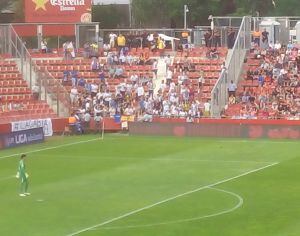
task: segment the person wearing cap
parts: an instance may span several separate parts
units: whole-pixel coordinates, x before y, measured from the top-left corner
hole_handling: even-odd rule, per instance
[[[22,154],[19,162],[17,176],[21,181],[20,194],[18,194],[22,197],[30,195],[31,194],[27,191],[28,189],[29,182],[28,181],[28,174],[26,173],[25,164],[25,159],[23,159],[27,156],[24,154]]]

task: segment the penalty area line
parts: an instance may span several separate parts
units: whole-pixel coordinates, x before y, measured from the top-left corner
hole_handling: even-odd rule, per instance
[[[265,169],[273,166],[278,164],[280,163],[276,162],[250,171],[240,174],[236,176],[219,181],[205,186],[202,186],[198,188],[173,196],[160,201],[146,206],[129,212],[114,218],[107,220],[103,222],[77,231],[67,235],[65,236],[71,236],[78,235],[82,233],[93,229],[99,227],[106,225],[119,220],[135,214],[140,212],[154,207],[181,197],[209,188],[211,188],[224,183],[234,180],[253,173],[258,172]]]

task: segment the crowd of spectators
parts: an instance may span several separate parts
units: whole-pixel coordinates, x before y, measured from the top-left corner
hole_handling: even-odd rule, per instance
[[[239,114],[233,118],[255,119],[259,118],[272,119],[277,119],[281,118],[290,119],[300,119],[300,80],[299,76],[300,66],[300,48],[296,45],[290,43],[287,45],[282,45],[278,42],[269,42],[267,47],[265,46],[267,38],[262,41],[263,47],[259,46],[256,39],[253,45],[250,55],[258,62],[258,66],[248,68],[245,80],[250,81],[250,85],[244,87],[243,92],[235,96],[234,94],[229,97],[229,104],[239,103],[242,105]]]
[[[94,72],[98,74],[98,80],[88,81],[80,72],[73,69],[64,71],[62,81],[63,85],[70,86],[70,99],[72,108],[76,112],[73,114],[82,121],[86,121],[91,119],[91,117],[113,117],[117,115],[132,116],[145,121],[150,121],[153,115],[163,117],[178,117],[186,119],[187,122],[192,122],[194,118],[210,116],[210,103],[209,99],[203,98],[202,94],[205,82],[204,73],[199,70],[199,78],[196,84],[192,82],[189,76],[189,72],[196,71],[191,59],[187,56],[184,57],[179,61],[174,62],[170,55],[165,54],[165,49],[171,49],[172,43],[168,38],[166,41],[164,35],[156,33],[143,33],[139,35],[130,34],[126,35],[111,32],[107,36],[108,41],[104,40],[103,50],[99,50],[97,43],[85,43],[83,50],[83,57],[90,60],[90,71]],[[214,46],[209,52],[208,58],[218,58],[217,47],[220,46],[220,31],[214,30],[212,42],[211,40],[209,47]],[[183,32],[179,41],[176,45],[179,50],[190,49],[190,37],[189,32]],[[63,47],[64,51],[64,58],[68,60],[75,58],[75,53],[74,44],[70,41],[64,43]],[[162,82],[157,83],[158,62],[158,54],[165,64],[166,72]],[[138,55],[131,53],[133,48],[143,48]],[[152,52],[159,52],[154,58]],[[139,69],[130,70],[133,66]]]
[[[172,66],[172,61],[169,55],[164,58],[166,65],[166,75],[160,84],[155,83],[155,79],[157,75],[157,59],[151,59],[151,63],[148,73],[140,73],[137,71],[132,71],[124,76],[122,64],[119,59],[109,53],[106,58],[91,58],[91,69],[99,74],[99,80],[88,84],[84,78],[79,78],[77,71],[73,70],[64,72],[63,84],[72,86],[70,93],[71,104],[77,112],[78,116],[83,118],[84,114],[88,113],[93,116],[100,113],[102,117],[114,117],[115,115],[134,116],[141,120],[149,121],[152,116],[187,118],[189,120],[196,118],[210,115],[210,105],[209,101],[201,99],[201,91],[205,82],[203,73],[199,73],[199,83],[195,84],[191,82],[188,73],[193,67],[191,61],[186,56],[181,63],[175,63]],[[129,65],[133,62],[136,66],[141,64],[140,58],[133,58],[133,60],[125,63]],[[116,80],[116,84],[111,82]]]

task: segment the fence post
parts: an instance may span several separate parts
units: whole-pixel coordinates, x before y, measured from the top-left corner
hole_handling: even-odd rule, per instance
[[[33,58],[29,57],[29,71],[30,83],[31,89],[32,87],[32,59]],[[38,82],[37,80],[36,82]]]
[[[25,75],[27,78],[27,76],[24,72],[24,44],[21,40],[20,42],[21,50],[20,61],[21,65],[20,63],[22,74]],[[29,81],[30,87],[31,89],[31,80],[29,77]],[[16,52],[17,54],[17,49]]]
[[[76,24],[75,27],[75,40],[76,40],[75,44],[77,46],[75,46],[77,50],[79,48],[80,36],[80,32],[79,34],[80,30],[79,29],[80,25]]]
[[[10,40],[12,37],[12,29],[11,31],[12,26],[10,25],[8,28],[8,35],[7,39],[8,45],[8,52],[11,56],[12,54],[12,44]]]

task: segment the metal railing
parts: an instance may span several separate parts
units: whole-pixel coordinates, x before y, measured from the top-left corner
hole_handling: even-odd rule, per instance
[[[180,28],[176,29],[172,28],[162,28],[128,29],[101,29],[99,30],[101,39],[104,43],[108,43],[109,41],[108,37],[110,33],[121,34],[125,35],[125,37],[138,38],[142,38],[143,34],[152,34],[150,33],[164,34],[168,36],[173,37],[180,39],[182,38],[182,33],[185,32],[189,32],[189,43],[192,44],[197,47],[200,46],[204,46],[205,44],[204,35],[206,31],[210,29],[210,26],[196,26],[193,28],[184,29]],[[217,26],[214,28],[220,30],[221,38],[221,46],[227,46],[227,26]]]
[[[228,97],[228,86],[231,80],[236,84],[237,84],[240,78],[240,75],[247,51],[250,49],[251,43],[251,17],[244,16],[240,28],[237,35],[235,43],[232,49],[228,51],[228,52],[225,64],[226,68],[222,70],[220,76],[211,93],[211,113],[212,117],[220,117],[220,113],[227,103]]]
[[[70,98],[69,93],[66,88],[62,85],[61,81],[53,76],[46,68],[42,70],[41,71],[34,60],[33,63],[33,67],[36,74],[37,79],[37,83],[39,86],[41,93],[41,99],[45,101],[50,105],[52,105],[53,110],[60,116],[67,116],[69,115],[71,111],[70,102]]]
[[[67,113],[69,113],[70,106],[69,99],[69,94],[62,84],[56,79],[47,71],[41,71],[31,56],[27,49],[25,44],[17,34],[14,29],[11,25],[0,25],[0,53],[6,55],[10,58],[16,62],[20,72],[30,88],[34,85],[38,85],[40,89],[40,98],[46,101],[54,110],[58,116],[63,116]],[[61,109],[63,105],[66,109]],[[67,109],[67,112],[64,110]]]

